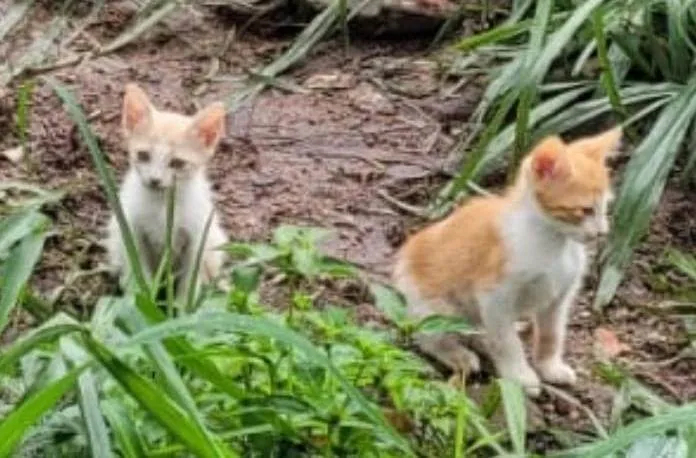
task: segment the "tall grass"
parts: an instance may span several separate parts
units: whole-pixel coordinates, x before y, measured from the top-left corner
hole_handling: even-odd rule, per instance
[[[469,151],[462,151],[464,161],[460,173],[444,191],[437,205],[446,205],[465,191],[466,185],[507,160],[512,170],[532,142],[549,133],[571,133],[580,128],[610,122],[625,125],[634,144],[619,189],[613,216],[613,230],[608,244],[602,255],[603,268],[595,305],[599,307],[611,300],[634,250],[646,232],[667,180],[679,156],[686,156],[689,174],[696,159],[693,150],[684,149],[684,142],[689,139],[696,114],[696,81],[691,72],[696,50],[693,39],[696,34],[696,2],[661,0],[590,0],[579,2],[539,0],[532,13],[524,14],[521,4],[511,20],[495,29],[460,41],[457,46],[471,62],[470,53],[496,60],[500,64],[490,71],[491,80],[476,113],[477,121],[483,126],[478,133],[478,141]]]

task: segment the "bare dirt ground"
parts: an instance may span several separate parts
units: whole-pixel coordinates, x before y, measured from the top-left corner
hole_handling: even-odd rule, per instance
[[[330,253],[350,260],[380,279],[390,271],[391,255],[407,233],[426,223],[383,199],[383,191],[415,206],[427,204],[446,180],[454,131],[466,122],[480,96],[480,86],[473,83],[446,97],[442,96],[440,67],[427,51],[428,40],[364,40],[354,37],[347,51],[340,38],[322,43],[303,65],[282,77],[297,87],[293,92],[270,88],[250,105],[229,116],[228,133],[210,169],[225,227],[235,240],[266,240],[277,225],[286,223],[333,228],[336,235],[328,245]],[[115,54],[53,73],[72,89],[89,115],[102,147],[120,176],[127,165],[119,130],[122,89],[126,82],[137,81],[160,107],[192,113],[197,106],[229,96],[238,86],[230,79],[271,60],[287,47],[292,35],[268,35],[250,29],[233,40],[221,56],[216,81],[207,81],[214,55],[220,54],[233,23],[223,16],[210,12],[179,22],[174,33],[164,27]],[[674,292],[660,288],[659,278],[669,275],[662,258],[666,246],[693,247],[696,241],[693,219],[696,203],[676,181],[669,186],[649,236],[612,304],[602,313],[593,312],[590,305],[596,279],[591,275],[585,292],[575,308],[569,332],[568,354],[580,377],[580,384],[570,392],[604,422],[609,420],[614,392],[593,370],[598,359],[595,332],[601,326],[615,333],[626,346],[617,360],[631,369],[641,381],[676,402],[696,399],[696,363],[688,359],[665,365],[651,364],[674,356],[689,343],[681,322],[649,312],[646,306]],[[100,243],[108,213],[105,197],[76,128],[63,111],[57,98],[41,85],[32,96],[30,158],[22,167],[0,158],[0,180],[19,179],[66,192],[63,201],[47,210],[55,223],[57,233],[49,240],[34,286],[44,293],[58,295],[57,305],[86,315],[97,297],[110,289],[108,279],[101,275],[74,278],[77,272],[97,268],[105,259]],[[537,404],[546,424],[578,430],[590,429],[586,413],[571,403],[547,395]],[[102,19],[87,30],[87,37],[106,43],[131,18],[114,1]],[[0,101],[0,151],[18,145],[12,125],[16,101],[11,94]],[[368,298],[345,300],[364,309]],[[38,17],[33,28],[49,19]]]

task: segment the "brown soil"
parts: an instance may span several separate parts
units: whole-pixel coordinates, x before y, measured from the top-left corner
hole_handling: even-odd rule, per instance
[[[283,76],[283,81],[299,86],[299,93],[271,89],[229,117],[227,138],[220,149],[209,172],[219,197],[219,208],[230,235],[237,240],[266,240],[275,226],[286,223],[334,228],[336,235],[327,247],[332,254],[348,259],[380,279],[390,270],[390,257],[407,232],[426,223],[394,207],[381,196],[382,191],[411,204],[422,205],[430,201],[446,179],[453,133],[469,116],[480,95],[480,86],[470,83],[446,98],[439,95],[442,84],[437,63],[427,51],[428,41],[353,41],[347,51],[340,39],[321,43],[304,65]],[[599,325],[612,329],[629,348],[618,360],[631,369],[641,381],[674,400],[696,399],[696,363],[688,359],[660,367],[648,364],[672,357],[689,344],[681,322],[649,312],[646,306],[674,292],[660,289],[655,279],[669,273],[660,260],[665,246],[693,247],[696,236],[693,220],[683,217],[696,210],[695,200],[674,182],[667,191],[648,238],[623,283],[617,298],[604,312],[596,313],[589,307],[596,279],[592,277],[572,317],[568,346],[569,359],[579,372],[580,384],[570,392],[606,423],[609,416],[615,391],[593,372],[596,362],[594,331]],[[19,179],[66,192],[65,198],[48,212],[55,222],[56,235],[49,240],[34,286],[45,294],[61,293],[57,305],[87,314],[96,297],[111,289],[105,276],[85,276],[72,281],[66,290],[57,289],[77,272],[98,267],[105,257],[99,244],[108,212],[105,198],[79,134],[49,89],[40,85],[33,96],[29,161],[22,167],[0,158],[0,180]],[[115,54],[53,73],[72,88],[90,119],[105,152],[120,175],[127,165],[119,133],[120,104],[124,83],[135,80],[147,90],[160,107],[192,113],[196,106],[231,95],[238,86],[232,81],[206,81],[205,77],[233,24],[210,12],[177,23],[175,34],[163,28]],[[256,35],[248,31],[235,39],[221,58],[218,76],[239,76],[279,55],[291,39]],[[547,395],[538,403],[548,424],[582,431],[591,428],[585,414],[573,405]],[[103,43],[120,31],[129,17],[114,1],[99,23],[87,29],[89,37]],[[12,127],[16,101],[8,96],[0,104],[0,151],[18,145]]]

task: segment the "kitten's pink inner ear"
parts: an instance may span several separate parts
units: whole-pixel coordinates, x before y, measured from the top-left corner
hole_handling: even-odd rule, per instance
[[[123,126],[127,132],[133,132],[137,128],[144,125],[150,119],[151,111],[151,105],[147,96],[144,91],[134,84],[127,84],[125,91],[123,109]]]
[[[557,137],[549,137],[537,145],[534,149],[533,153],[532,166],[535,177],[542,180],[549,180],[559,177],[564,171],[563,157],[562,157],[564,145],[561,139]]]
[[[213,149],[217,144],[224,134],[225,120],[226,112],[223,103],[216,103],[201,111],[196,117],[193,128],[194,133],[196,137],[206,149]]]

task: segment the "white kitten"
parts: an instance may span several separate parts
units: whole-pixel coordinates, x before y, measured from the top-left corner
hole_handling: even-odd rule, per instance
[[[196,288],[217,278],[224,259],[223,252],[215,249],[228,241],[215,212],[210,186],[205,174],[205,166],[213,155],[217,145],[224,132],[225,110],[221,103],[212,104],[192,117],[158,110],[152,105],[144,91],[134,84],[126,85],[122,116],[122,123],[130,164],[120,189],[120,202],[134,237],[145,274],[150,279],[158,268],[166,247],[167,191],[174,183],[176,190],[172,234],[172,264],[177,280],[177,298],[180,302],[186,298],[198,251],[208,218],[213,217],[207,236],[196,282]],[[108,228],[107,247],[112,268],[124,276],[129,275],[127,257],[120,230],[113,215]]]

